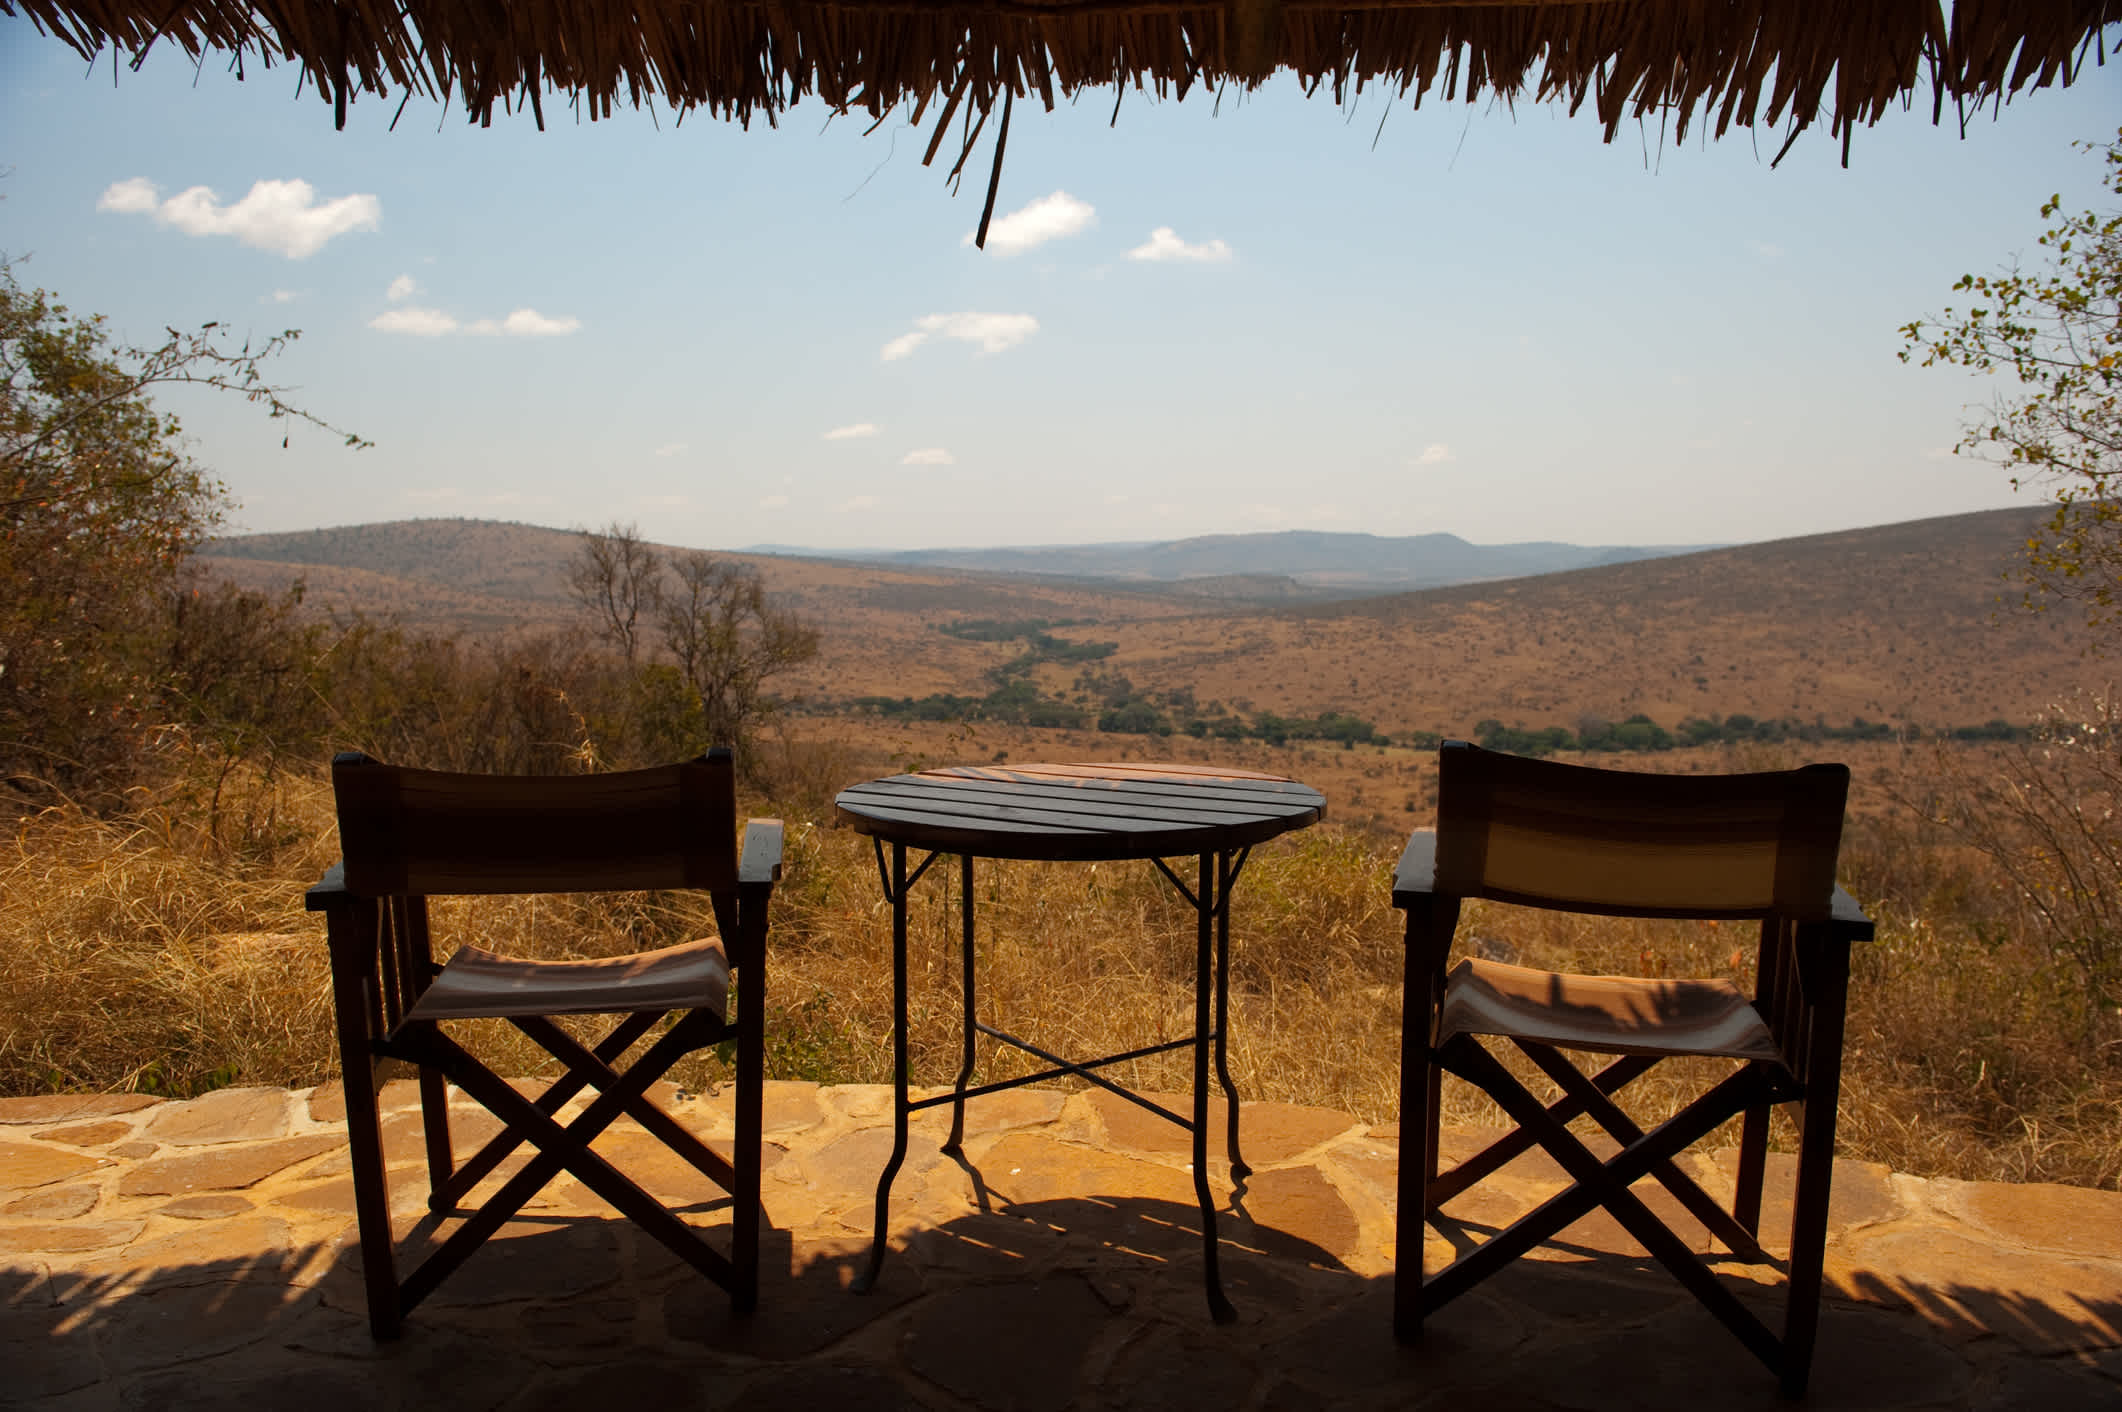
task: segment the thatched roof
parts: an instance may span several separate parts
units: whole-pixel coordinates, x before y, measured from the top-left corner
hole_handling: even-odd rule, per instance
[[[960,120],[961,165],[994,105],[1020,95],[1046,103],[1103,84],[1183,97],[1196,86],[1250,85],[1285,68],[1338,101],[1373,84],[1406,99],[1530,98],[1593,106],[1609,138],[1630,118],[1662,123],[1677,142],[1695,121],[1804,130],[1824,114],[1845,148],[1852,130],[1922,96],[1933,121],[2075,77],[2083,64],[2105,60],[2101,27],[2122,21],[2122,0],[1955,0],[1948,18],[1941,0],[1554,0],[1550,3],[1444,3],[1434,0],[715,0],[0,0],[91,59],[105,50],[136,62],[159,42],[196,57],[224,50],[251,62],[293,63],[342,120],[349,95],[419,93],[461,103],[476,120],[526,105],[543,125],[542,90],[563,92],[592,119],[651,99],[744,122],[778,113],[805,97],[878,118],[909,102],[918,120],[939,112],[929,157]]]

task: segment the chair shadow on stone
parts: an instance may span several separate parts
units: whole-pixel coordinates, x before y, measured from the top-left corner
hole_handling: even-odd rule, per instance
[[[1191,1255],[1198,1266],[1202,1236],[1199,1202],[1174,1192],[1168,1196],[1084,1194],[1012,1199],[1007,1177],[999,1189],[990,1183],[978,1163],[962,1150],[946,1154],[966,1176],[979,1214],[1034,1225],[1161,1261],[1180,1261]],[[1246,1202],[1252,1186],[1270,1184],[1291,1173],[1286,1169],[1240,1176],[1230,1187],[1215,1220],[1221,1247],[1268,1255],[1324,1269],[1347,1270],[1336,1251],[1272,1223],[1256,1219]],[[1157,1174],[1179,1177],[1168,1169],[1152,1168]],[[1039,1189],[1046,1190],[1052,1183],[1041,1181]]]
[[[1241,1235],[1225,1261],[1241,1323],[1215,1326],[1195,1296],[1193,1204],[1091,1192],[903,1227],[880,1290],[865,1299],[848,1292],[868,1253],[869,1234],[829,1219],[762,1235],[760,1297],[772,1317],[743,1318],[687,1265],[627,1222],[529,1213],[506,1228],[390,1342],[370,1339],[358,1248],[275,1244],[217,1259],[72,1270],[0,1263],[0,1402],[27,1406],[111,1405],[186,1412],[231,1406],[420,1406],[445,1386],[464,1404],[531,1409],[591,1405],[784,1409],[837,1403],[892,1410],[935,1404],[938,1387],[965,1405],[1018,1408],[1385,1405],[1464,1394],[1491,1405],[1775,1408],[1775,1385],[1734,1364],[1712,1319],[1644,1259],[1612,1255],[1519,1261],[1432,1317],[1421,1345],[1400,1345],[1386,1333],[1393,1277],[1340,1270],[1301,1249],[1256,1255]],[[2009,1270],[1922,1279],[1896,1273],[1828,1288],[1819,1371],[1837,1406],[2108,1408],[2118,1384],[2090,1361],[2122,1343],[2122,1296],[2008,1284]],[[714,1232],[718,1202],[677,1202],[674,1208]],[[859,1214],[866,1192],[837,1193]]]

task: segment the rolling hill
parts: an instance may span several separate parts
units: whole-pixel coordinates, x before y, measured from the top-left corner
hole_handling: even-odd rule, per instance
[[[821,626],[822,655],[790,686],[820,704],[871,694],[984,693],[986,671],[1018,655],[1022,643],[965,641],[936,630],[962,618],[1067,620],[1062,637],[1119,644],[1097,667],[1155,692],[1184,688],[1242,710],[1355,711],[1389,730],[1465,731],[1484,716],[1536,727],[1645,713],[1668,726],[1689,715],[1746,714],[1964,724],[1995,718],[2024,721],[2074,689],[2103,681],[2067,614],[2028,615],[2009,605],[2006,576],[2038,509],[1954,516],[1453,587],[1327,602],[1203,596],[1216,579],[1124,585],[1042,576],[745,554],[776,595]],[[249,586],[267,588],[304,578],[319,610],[392,613],[416,629],[481,632],[561,631],[577,619],[563,587],[572,534],[525,525],[433,520],[231,539],[211,547],[209,566]],[[1068,696],[1083,667],[1053,663],[1036,670],[1044,691]]]

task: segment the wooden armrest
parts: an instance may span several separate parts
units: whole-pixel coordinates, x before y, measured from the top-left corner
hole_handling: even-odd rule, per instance
[[[308,889],[305,895],[305,910],[312,912],[323,911],[351,896],[345,885],[343,860],[333,862],[318,882]]]
[[[1393,906],[1405,909],[1427,901],[1434,892],[1437,837],[1435,830],[1419,830],[1411,836],[1396,867],[1393,889]]]
[[[780,878],[784,840],[784,825],[780,819],[753,819],[746,824],[738,871],[739,885],[770,885]]]

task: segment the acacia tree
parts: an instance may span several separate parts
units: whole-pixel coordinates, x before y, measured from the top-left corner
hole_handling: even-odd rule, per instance
[[[2083,603],[2096,630],[2122,627],[2122,379],[2122,210],[2061,215],[2061,196],[2053,196],[2041,207],[2041,218],[2052,223],[2039,239],[2046,263],[2030,273],[2015,266],[1992,276],[1964,275],[1954,287],[1981,302],[1906,325],[1901,360],[2011,374],[2018,386],[1995,397],[1987,415],[1967,425],[1957,450],[1998,461],[2010,471],[2014,486],[2033,481],[2050,488],[2055,508],[2028,546],[2026,603],[2037,610],[2055,599]],[[2122,134],[2105,146],[2080,144],[2101,154],[2105,189],[2122,199]]]
[[[818,632],[793,613],[770,605],[759,573],[750,567],[691,550],[673,558],[674,584],[660,590],[658,604],[663,640],[700,704],[707,743],[731,745],[741,763],[751,763],[754,732],[773,707],[762,691],[767,679],[817,656]]]
[[[618,732],[631,748],[654,755],[706,745],[729,745],[748,769],[755,767],[754,735],[774,707],[765,690],[768,679],[817,655],[817,630],[769,600],[759,574],[749,566],[695,550],[667,556],[642,539],[637,527],[614,522],[601,531],[582,530],[577,553],[566,568],[570,594],[592,619],[592,632],[625,660],[629,689]],[[652,627],[665,655],[657,661],[643,661],[651,648],[643,639]]]
[[[578,554],[568,565],[568,584],[572,598],[591,616],[597,636],[618,650],[630,670],[638,663],[642,614],[654,614],[663,571],[662,559],[654,547],[641,538],[637,525],[612,522],[602,531],[581,530]]]
[[[105,803],[122,786],[158,703],[158,597],[173,581],[185,556],[218,525],[225,503],[225,489],[181,450],[179,422],[152,407],[151,392],[178,383],[208,386],[260,404],[270,416],[327,425],[289,403],[265,377],[264,364],[298,335],[293,331],[231,350],[216,323],[169,337],[155,348],[111,347],[101,316],[76,317],[42,290],[22,290],[8,261],[0,257],[0,780],[16,796],[57,790]]]

